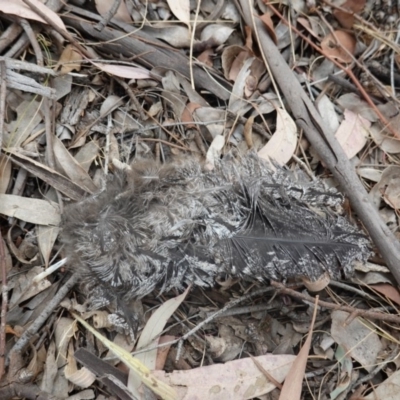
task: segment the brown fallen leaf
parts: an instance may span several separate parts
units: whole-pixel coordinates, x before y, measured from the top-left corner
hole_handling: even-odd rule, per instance
[[[153,371],[154,376],[166,383],[175,389],[177,393],[176,400],[214,400],[240,400],[253,398],[268,393],[273,390],[276,386],[266,378],[264,374],[260,371],[251,358],[245,358],[228,362],[224,364],[219,364],[182,371],[173,371],[171,374],[164,371]],[[296,357],[292,355],[277,355],[267,354],[255,358],[261,366],[279,382],[284,380]]]

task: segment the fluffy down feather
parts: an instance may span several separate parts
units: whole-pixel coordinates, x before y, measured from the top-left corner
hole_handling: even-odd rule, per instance
[[[293,173],[280,169],[273,171],[254,154],[237,161],[232,158],[221,161],[213,171],[206,171],[198,161],[192,159],[161,165],[148,160],[133,164],[130,171],[110,176],[106,190],[66,209],[62,237],[70,263],[81,271],[84,278],[97,283],[113,298],[124,299],[140,298],[157,289],[161,292],[175,288],[182,289],[190,283],[201,286],[211,286],[217,276],[224,274],[265,282],[269,279],[283,280],[301,275],[313,281],[326,272],[332,277],[337,278],[351,273],[354,260],[364,261],[369,254],[368,241],[361,232],[335,211],[342,203],[342,196],[333,189],[328,190],[320,183],[297,182]]]

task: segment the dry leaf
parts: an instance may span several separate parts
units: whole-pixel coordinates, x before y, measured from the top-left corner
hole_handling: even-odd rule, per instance
[[[357,114],[360,115],[366,119],[371,122],[377,122],[378,118],[375,112],[366,101],[362,99],[357,95],[353,93],[346,93],[338,98],[336,101],[344,110],[348,109],[348,110],[352,111]]]
[[[387,130],[383,129],[380,123],[374,123],[370,129],[370,131],[372,138],[382,151],[386,153],[393,154],[400,153],[400,141],[397,139],[390,136],[387,132]]]
[[[220,157],[221,156],[221,152],[225,144],[225,137],[222,135],[217,135],[213,140],[207,152],[206,157],[205,169],[210,170],[214,169],[215,163]]]
[[[247,145],[249,149],[252,149],[253,147],[252,130],[255,116],[250,116],[247,120],[244,127],[244,137]]]
[[[112,75],[117,76],[122,78],[133,79],[147,79],[151,78],[150,72],[142,68],[134,67],[127,66],[123,65],[110,64],[94,63],[94,65],[103,71]]]
[[[153,374],[159,379],[173,387],[177,393],[176,400],[190,400],[205,399],[204,394],[207,394],[207,400],[237,400],[250,399],[271,392],[276,386],[265,377],[259,370],[251,358],[245,358],[228,362],[224,364],[219,364],[188,370],[180,370],[167,373],[164,371],[154,371]],[[267,354],[255,358],[268,373],[274,377],[276,381],[281,383],[285,378],[295,358],[293,355],[277,355]]]
[[[360,115],[356,114],[349,110],[345,110],[344,115],[344,119],[335,134],[336,137],[343,149],[348,158],[350,159],[356,155],[365,145],[367,141],[368,137],[369,128],[371,123]]]
[[[389,205],[397,211],[400,207],[400,167],[392,165],[386,168],[383,172],[380,180],[378,184],[376,185],[384,201]]]
[[[222,68],[223,69],[225,78],[230,80],[235,81],[244,63],[244,61],[250,57],[249,51],[241,46],[236,45],[232,45],[225,48],[221,56]]]
[[[354,14],[361,12],[364,8],[366,0],[346,0],[341,6],[342,9],[348,10],[348,12],[343,11],[338,9],[333,9],[333,14],[345,29],[351,29],[354,23],[355,19]]]
[[[80,71],[82,58],[81,54],[75,50],[75,48],[71,45],[67,45],[63,50],[59,60],[56,67],[57,69],[61,65],[61,75],[67,74],[73,70]]]
[[[59,232],[59,227],[39,225],[37,225],[37,236],[39,248],[45,263],[46,268],[48,267],[51,253]]]
[[[218,45],[224,44],[234,30],[234,29],[227,26],[222,25],[218,24],[212,24],[206,26],[201,33],[201,40],[205,42],[205,41],[209,41],[211,40],[213,44]]]
[[[0,194],[0,213],[8,216],[13,217],[35,224],[58,226],[61,220],[59,206],[55,203],[49,201],[38,199],[6,194]]]
[[[268,142],[258,153],[260,157],[269,162],[272,160],[281,165],[285,165],[293,155],[297,145],[297,128],[294,122],[286,110],[277,108],[277,116],[276,131]]]
[[[302,398],[302,386],[309,353],[311,345],[312,334],[317,313],[317,303],[314,306],[314,311],[307,338],[304,344],[301,348],[288,373],[286,377],[285,382],[282,388],[279,400],[294,400]]]
[[[161,334],[165,328],[167,322],[183,301],[190,289],[190,285],[182,294],[163,303],[152,315],[147,322],[141,334],[136,347],[136,350],[141,350],[158,343],[156,339],[161,335]],[[143,363],[148,368],[151,370],[155,369],[157,357],[157,349],[153,349],[135,356],[136,359]],[[131,390],[133,394],[139,394],[139,388],[142,383],[139,377],[135,373],[130,373],[128,379],[128,383],[127,387]]]
[[[81,200],[85,193],[85,191],[67,178],[57,172],[38,162],[15,151],[8,150],[8,152],[11,156],[12,162],[23,168],[61,192],[73,200]]]
[[[191,122],[194,122],[193,116],[193,112],[197,109],[201,107],[201,105],[196,103],[189,102],[185,107],[183,110],[181,117],[181,121],[185,124],[185,128],[188,129],[196,129],[197,125],[193,123],[192,125]]]
[[[319,100],[317,104],[317,108],[323,120],[331,132],[336,132],[339,127],[339,121],[337,113],[336,113],[334,104],[329,100],[328,96],[324,94]]]
[[[75,385],[76,385],[82,388],[87,388],[93,384],[96,379],[96,375],[89,370],[85,367],[78,369],[76,361],[74,357],[74,351],[73,344],[70,340],[67,361],[67,365],[65,366],[64,373],[66,378]]]
[[[321,47],[326,54],[340,62],[346,63],[350,63],[352,61],[356,46],[356,41],[353,35],[347,32],[339,30],[335,30],[334,35],[330,33],[323,39],[321,43]],[[339,43],[338,44],[335,38],[336,37]]]
[[[56,161],[61,167],[65,173],[70,179],[81,187],[86,191],[90,193],[95,193],[98,189],[91,178],[88,174],[71,155],[65,147],[63,143],[55,136],[53,139],[53,146],[54,154]]]
[[[10,158],[4,154],[0,153],[0,194],[2,194],[6,193],[11,177],[12,167]]]
[[[16,120],[9,124],[10,138],[6,146],[9,148],[20,147],[24,141],[28,138],[37,126],[42,120],[42,113],[40,112],[41,104],[40,102],[33,100],[29,101],[25,100],[20,103],[16,109],[17,115]]]
[[[171,11],[175,16],[178,20],[188,25],[188,26],[190,30],[190,0],[167,0],[168,5]]]
[[[243,115],[252,107],[250,103],[244,98],[244,94],[246,85],[246,81],[251,71],[250,69],[255,57],[251,57],[246,60],[243,65],[238,74],[231,93],[228,106],[228,110],[235,114]]]
[[[337,310],[332,312],[332,321],[331,334],[335,341],[337,343],[343,347],[350,356],[361,364],[369,372],[374,368],[377,362],[377,358],[382,348],[382,344],[377,334],[371,326],[369,329],[367,320],[356,318],[347,323],[347,320],[350,314],[346,312]]]
[[[158,380],[152,372],[144,365],[127,351],[119,347],[95,330],[80,317],[74,313],[71,314],[88,330],[109,349],[113,351],[113,353],[133,371],[138,374],[144,383],[164,400],[176,400],[176,394],[175,390],[160,380]]]
[[[122,0],[118,8],[116,13],[112,17],[122,22],[128,23],[132,23],[132,20],[130,16],[129,11],[126,5],[125,0]],[[95,0],[95,3],[96,9],[101,16],[106,16],[108,12],[113,5],[115,1],[113,0]]]
[[[266,13],[262,15],[261,14],[260,18],[262,22],[263,22],[269,35],[275,44],[278,44],[278,41],[276,36],[273,22],[269,13]]]
[[[384,381],[380,385],[374,386],[374,390],[368,395],[362,398],[365,400],[394,400],[398,399],[399,394],[400,380],[400,371],[398,370],[391,375]]]
[[[57,365],[55,359],[55,352],[56,350],[55,343],[52,339],[47,350],[47,355],[45,364],[45,368],[42,380],[40,387],[44,392],[51,393],[54,387],[54,381],[57,374]]]
[[[190,46],[191,42],[191,36],[188,27],[181,26],[176,24],[169,26],[163,25],[159,27],[151,27],[151,30],[144,27],[143,31],[148,32],[151,36],[162,40],[168,43],[172,46],[178,48],[186,48]]]
[[[0,11],[6,14],[10,14],[15,15],[19,17],[33,20],[41,22],[47,24],[47,22],[45,21],[38,15],[26,4],[21,0],[0,0]],[[30,0],[40,11],[52,20],[54,24],[58,26],[62,30],[66,31],[66,27],[61,19],[55,12],[48,8],[48,7],[38,0]]]
[[[382,284],[377,284],[371,285],[371,288],[382,294],[399,305],[400,305],[400,295],[399,290],[392,285],[387,283],[380,283]]]

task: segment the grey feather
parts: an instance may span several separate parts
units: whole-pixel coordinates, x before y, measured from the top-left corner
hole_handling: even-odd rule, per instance
[[[130,172],[117,174],[110,178],[106,190],[66,209],[62,237],[70,263],[81,271],[84,278],[96,282],[114,298],[123,299],[141,298],[157,289],[160,293],[174,288],[183,289],[190,283],[204,287],[211,286],[219,275],[228,274],[249,280],[265,282],[269,279],[283,280],[300,275],[315,280],[324,273],[336,278],[352,274],[354,260],[364,261],[370,253],[367,237],[336,211],[342,202],[342,196],[334,189],[327,190],[320,182],[296,182],[293,174],[283,169],[273,171],[254,154],[237,161],[232,158],[220,162],[213,171],[206,171],[198,161],[193,159],[162,165],[149,161],[133,164]]]

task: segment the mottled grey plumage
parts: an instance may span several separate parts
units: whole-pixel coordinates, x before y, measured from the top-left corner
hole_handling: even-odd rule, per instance
[[[368,242],[364,235],[344,218],[333,210],[342,203],[342,196],[334,189],[327,190],[321,183],[295,183],[293,174],[281,168],[274,172],[254,154],[237,161],[232,158],[219,163],[213,171],[205,171],[197,160],[190,159],[164,165],[149,161],[133,164],[131,171],[114,175],[108,182],[106,190],[66,209],[62,237],[70,264],[80,269],[84,277],[96,282],[115,299],[141,298],[156,289],[161,292],[175,288],[182,289],[191,283],[201,286],[212,286],[217,275],[226,274],[262,282],[269,279],[282,280],[300,275],[314,280],[326,272],[335,278],[351,273],[353,260],[365,260],[369,253]]]

